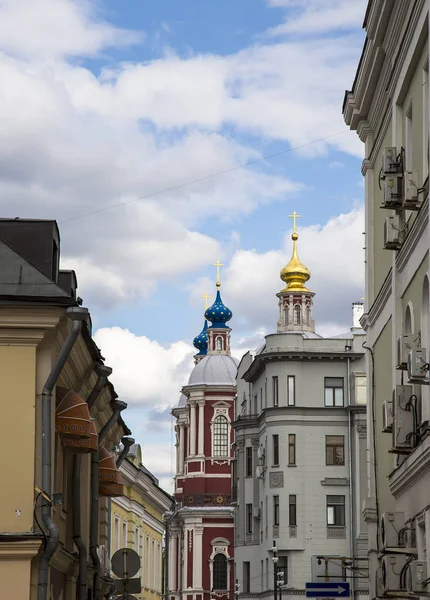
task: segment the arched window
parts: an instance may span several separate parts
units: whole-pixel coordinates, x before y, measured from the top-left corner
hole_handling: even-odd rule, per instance
[[[222,351],[223,349],[223,341],[221,336],[218,336],[216,339],[216,350],[218,351]]]
[[[414,330],[413,315],[413,308],[412,308],[410,303],[409,303],[406,308],[405,314],[404,325],[404,331],[406,334],[410,333],[414,333],[413,328]]]
[[[285,325],[288,325],[289,323],[289,306],[287,305],[285,305],[284,311]]]
[[[216,554],[213,560],[213,590],[227,590],[227,559],[225,555],[220,553]]]
[[[220,415],[215,418],[213,429],[213,448],[214,456],[228,456],[229,443],[228,436],[228,421],[226,417]]]
[[[311,324],[311,309],[309,305],[308,305],[306,310],[307,320],[307,325],[310,326]]]
[[[301,308],[299,304],[296,304],[294,308],[294,324],[296,325],[300,325],[301,321]]]

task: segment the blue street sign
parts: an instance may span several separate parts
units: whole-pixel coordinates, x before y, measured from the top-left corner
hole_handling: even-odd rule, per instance
[[[319,583],[306,583],[306,597],[309,598],[343,598],[350,597],[350,582],[321,582]]]

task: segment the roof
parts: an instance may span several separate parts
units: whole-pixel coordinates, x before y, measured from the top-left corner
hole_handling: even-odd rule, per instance
[[[188,385],[236,385],[236,380],[238,360],[228,355],[209,355],[200,361],[193,370],[188,381]]]

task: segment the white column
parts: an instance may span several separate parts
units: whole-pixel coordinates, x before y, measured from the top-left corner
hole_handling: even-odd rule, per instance
[[[179,473],[183,473],[184,471],[184,424],[180,424],[179,427]]]
[[[196,452],[196,401],[190,401],[190,456],[195,456]]]
[[[199,419],[198,442],[198,454],[202,456],[203,454],[204,456],[204,401],[200,401],[199,404]]]
[[[193,554],[194,558],[193,563],[193,589],[202,589],[202,562],[203,558],[202,553],[202,547],[203,527],[196,526],[194,530],[194,535]]]
[[[175,534],[172,534],[169,541],[169,575],[168,580],[169,592],[176,591],[175,580],[175,574],[177,561],[176,552],[176,539]]]

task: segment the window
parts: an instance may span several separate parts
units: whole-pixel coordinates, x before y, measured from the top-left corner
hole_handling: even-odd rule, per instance
[[[356,375],[355,378],[355,404],[366,405],[367,401],[366,382],[366,376]]]
[[[263,592],[264,590],[264,560],[261,560],[260,577],[260,591]]]
[[[220,554],[216,554],[213,560],[213,590],[227,590],[227,559],[224,554],[218,553]]]
[[[299,304],[296,304],[294,308],[294,325],[300,325],[301,323],[301,308]]]
[[[246,447],[246,477],[252,477],[253,473],[252,466],[253,468],[252,451],[252,447]]]
[[[273,452],[272,459],[272,466],[278,466],[279,464],[279,434],[278,436],[277,434],[272,436],[272,448]]]
[[[254,396],[254,411],[253,411],[256,416],[258,413],[258,398],[256,393]]]
[[[294,434],[289,434],[288,437],[288,465],[291,466],[295,466],[296,464],[296,435]]]
[[[267,379],[265,380],[264,389],[264,400],[265,408],[267,408]]]
[[[260,388],[260,412],[262,412],[264,407],[263,406],[263,390],[264,389]]]
[[[289,307],[290,306],[286,305],[284,311],[285,325],[288,325],[289,323]]]
[[[150,540],[149,536],[146,536],[146,547],[145,568],[145,583],[148,588],[150,585]]]
[[[327,526],[345,526],[345,496],[337,496],[331,495],[327,497]]]
[[[306,309],[306,313],[307,325],[310,326],[311,324],[311,310],[310,306],[307,306]]]
[[[151,588],[154,589],[155,589],[156,566],[155,546],[155,542],[156,541],[152,540],[152,584]]]
[[[430,100],[429,95],[429,71],[428,56],[423,71],[423,142],[423,151],[422,153],[424,157],[423,172],[424,174],[423,179],[425,179],[428,173],[429,167],[429,104]]]
[[[296,495],[289,495],[289,526],[292,527],[296,527],[297,525],[297,510]]]
[[[288,406],[295,406],[295,377],[293,376],[287,376],[287,402]]]
[[[120,518],[117,516],[115,516],[114,537],[114,542],[113,546],[116,552],[120,547]]]
[[[249,593],[250,591],[250,562],[246,561],[247,562],[243,562],[243,592],[245,593]]]
[[[122,545],[124,548],[127,547],[127,521],[123,521],[122,530]]]
[[[218,351],[222,351],[223,349],[223,341],[221,337],[219,335],[216,339],[216,350]]]
[[[214,456],[228,456],[228,421],[226,417],[220,415],[215,418],[214,425]]]
[[[272,377],[273,400],[273,406],[276,407],[279,405],[278,383],[278,376],[273,376],[275,377]]]
[[[405,127],[405,169],[409,171],[413,170],[413,111],[412,100],[406,112]]]
[[[140,528],[138,527],[136,527],[135,532],[135,550],[140,557]]]
[[[266,577],[265,586],[266,584],[266,589],[269,589],[269,571],[268,558],[266,558],[266,567],[265,571]]]
[[[335,378],[325,377],[325,406],[330,407],[339,407],[343,406],[343,387],[344,385],[343,378]]]
[[[344,436],[326,436],[326,465],[345,465],[344,452]]]
[[[279,526],[279,496],[273,496],[273,525],[275,526]]]
[[[282,573],[282,577],[280,578],[284,581],[284,585],[288,583],[288,556],[278,556],[277,571],[278,573]]]
[[[253,516],[252,511],[253,505],[251,504],[246,504],[246,533],[248,534],[252,534],[253,528]]]

